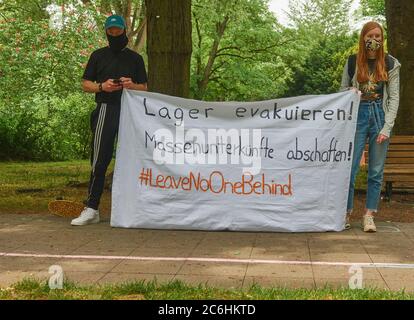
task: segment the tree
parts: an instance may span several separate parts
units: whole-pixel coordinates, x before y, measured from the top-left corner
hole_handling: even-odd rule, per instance
[[[360,5],[362,9],[362,14],[365,16],[385,16],[385,0],[360,0]]]
[[[414,93],[414,40],[414,24],[411,22],[414,15],[414,8],[412,0],[400,0],[398,1],[386,0],[386,12],[388,31],[388,46],[392,55],[394,55],[402,64],[400,80],[400,105],[394,130],[396,134],[405,135],[414,135],[414,113],[413,109]]]
[[[354,46],[357,42],[357,35],[351,34],[348,19],[348,14],[351,2],[347,0],[308,0],[304,1],[292,0],[290,3],[290,10],[289,15],[292,22],[292,26],[296,34],[296,41],[301,48],[301,54],[297,56],[304,61],[299,66],[294,69],[294,76],[288,92],[289,96],[311,94],[325,94],[338,91],[343,68],[347,54],[351,53]]]
[[[347,33],[349,29],[348,15],[352,0],[290,0],[289,5],[289,15],[294,28],[303,29],[308,36],[308,40],[311,41],[316,35],[318,40],[321,37],[325,37],[333,35],[341,35]]]
[[[52,0],[47,0],[27,1],[23,2],[18,0],[9,0],[5,1],[0,1],[0,16],[4,19],[10,18],[21,19],[27,19],[29,18],[36,21],[36,20],[47,19],[49,15],[46,9],[48,5],[52,4]]]
[[[149,90],[176,96],[188,97],[189,93],[190,73],[190,67],[192,47],[191,28],[191,0],[147,0],[147,18],[148,22],[147,37],[148,71],[148,84]]]
[[[286,83],[291,75],[289,64],[294,61],[291,45],[294,39],[292,35],[281,26],[268,8],[267,1],[263,0],[233,0],[229,1],[213,0],[193,0],[193,36],[194,42],[192,68],[192,80],[191,87],[193,96],[198,99],[211,100],[253,100],[274,98],[286,92]]]
[[[106,43],[103,37],[103,32],[96,32],[90,22],[89,18],[91,13],[81,6],[68,14],[64,29],[55,29],[50,27],[48,17],[34,15],[35,19],[27,15],[9,14],[0,17],[2,28],[0,35],[0,111],[0,159],[30,159],[42,160],[75,158],[84,157],[89,138],[89,126],[88,121],[90,109],[93,105],[93,97],[82,93],[80,86],[80,78],[90,52]]]

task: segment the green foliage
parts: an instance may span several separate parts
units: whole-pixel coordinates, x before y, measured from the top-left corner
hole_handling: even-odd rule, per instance
[[[2,115],[0,122],[0,140],[2,147],[0,151],[0,158],[5,159],[60,160],[79,158],[84,158],[88,156],[90,139],[89,116],[93,102],[92,97],[87,97],[82,93],[75,92],[63,97],[52,96],[48,97],[38,94],[22,99],[17,107],[12,109],[5,107],[0,108]]]
[[[316,40],[321,37],[340,35],[344,34],[349,30],[348,15],[352,0],[291,0],[289,5],[290,9],[289,16],[292,22],[294,28],[301,29],[310,36],[308,40]],[[316,35],[316,39],[312,37]]]
[[[193,0],[193,51],[191,91],[195,98],[207,100],[258,100],[274,98],[283,94],[286,89],[286,80],[290,78],[291,74],[290,68],[287,64],[294,53],[287,48],[286,44],[293,40],[288,32],[284,33],[284,28],[278,24],[273,14],[269,12],[266,0],[241,0],[225,2],[218,0]],[[206,71],[213,58],[214,60],[210,74]],[[207,77],[208,84],[204,89],[201,82]],[[224,33],[220,34],[220,27],[225,24]],[[214,48],[215,42],[219,42],[215,53]]]
[[[285,27],[281,26],[267,8],[267,0],[236,0],[229,2],[214,0],[193,0],[193,53],[191,90],[195,98],[207,100],[259,100],[307,94],[324,94],[334,92],[338,90],[345,60],[344,53],[348,53],[357,41],[357,35],[351,34],[348,19],[351,0],[323,0],[291,1],[290,10],[291,26]],[[224,32],[220,33],[220,29],[226,21]],[[204,88],[203,81],[208,83]],[[213,66],[208,70],[209,63]]]
[[[362,12],[364,16],[384,16],[384,18],[386,14],[385,11],[385,0],[360,0],[360,5],[362,9]]]
[[[0,1],[0,12],[2,12],[2,18],[15,18],[21,20],[25,20],[29,18],[35,20],[48,19],[49,15],[46,10],[47,6],[54,2],[50,0],[25,1],[19,0],[9,0],[5,1]]]
[[[348,56],[357,50],[357,33],[352,36],[334,36],[321,40],[315,44],[307,57],[306,61],[296,71],[294,75],[294,79],[287,96],[313,94],[324,94],[337,92],[339,89],[344,66]]]
[[[68,13],[63,28],[50,28],[49,19],[41,16],[36,20],[25,16],[1,18],[2,30],[0,34],[0,98],[0,145],[0,159],[20,159],[53,160],[86,157],[85,146],[89,141],[88,114],[93,103],[92,96],[85,97],[80,88],[80,79],[89,55],[93,50],[104,44],[103,32],[97,32],[94,28],[91,13],[81,7],[77,7],[76,12]]]
[[[293,70],[294,75],[286,95],[289,96],[313,94],[324,94],[337,92],[339,88],[343,69],[347,56],[355,50],[358,39],[357,33],[351,33],[348,20],[348,13],[351,1],[347,0],[313,0],[301,1],[295,0],[290,3],[290,15],[296,37],[296,42],[301,44],[301,55],[304,61]]]

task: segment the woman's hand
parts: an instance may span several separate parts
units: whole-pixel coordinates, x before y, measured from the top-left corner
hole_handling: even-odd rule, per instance
[[[380,144],[388,139],[390,138],[386,136],[387,135],[379,134],[376,140],[377,143]]]
[[[351,90],[356,93],[360,96],[361,96],[362,92],[358,89],[355,87],[349,87],[349,90]]]

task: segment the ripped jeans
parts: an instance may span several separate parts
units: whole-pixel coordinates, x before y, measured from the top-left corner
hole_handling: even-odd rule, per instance
[[[367,140],[369,145],[368,154],[369,161],[368,164],[368,178],[367,185],[366,208],[373,212],[377,212],[378,205],[380,198],[384,167],[387,152],[389,143],[389,139],[379,144],[376,141],[377,137],[384,125],[385,119],[385,114],[382,105],[382,100],[379,99],[371,102],[361,101],[359,108],[357,122],[357,126],[354,143],[353,158],[350,181],[349,191],[347,205],[347,210],[348,214],[353,208],[355,178],[358,172],[361,159]]]

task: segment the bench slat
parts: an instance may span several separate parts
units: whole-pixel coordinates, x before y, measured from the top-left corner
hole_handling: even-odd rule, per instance
[[[386,169],[402,169],[400,168],[410,169],[414,171],[414,164],[388,164],[386,167]]]
[[[414,158],[399,158],[395,157],[397,158],[386,158],[386,165],[389,164],[405,164],[410,165],[414,164]],[[365,159],[365,165],[368,165],[369,161],[369,159],[367,156]]]
[[[406,151],[404,151],[398,152],[391,151],[387,153],[387,157],[390,158],[414,158],[414,152]]]
[[[392,175],[386,174],[388,175],[384,175],[384,181],[387,182],[401,181],[402,182],[414,182],[414,175],[405,175],[407,174],[401,175]]]
[[[386,161],[386,165],[389,164],[412,164],[414,163],[414,159],[410,158],[387,158]]]
[[[401,144],[390,144],[388,150],[391,151],[414,151],[414,143],[413,145]]]
[[[384,170],[384,174],[388,175],[395,174],[401,174],[414,175],[414,169],[412,168],[385,168]]]
[[[399,144],[403,143],[410,144],[414,144],[414,136],[392,136],[390,140],[390,143],[393,144]]]

